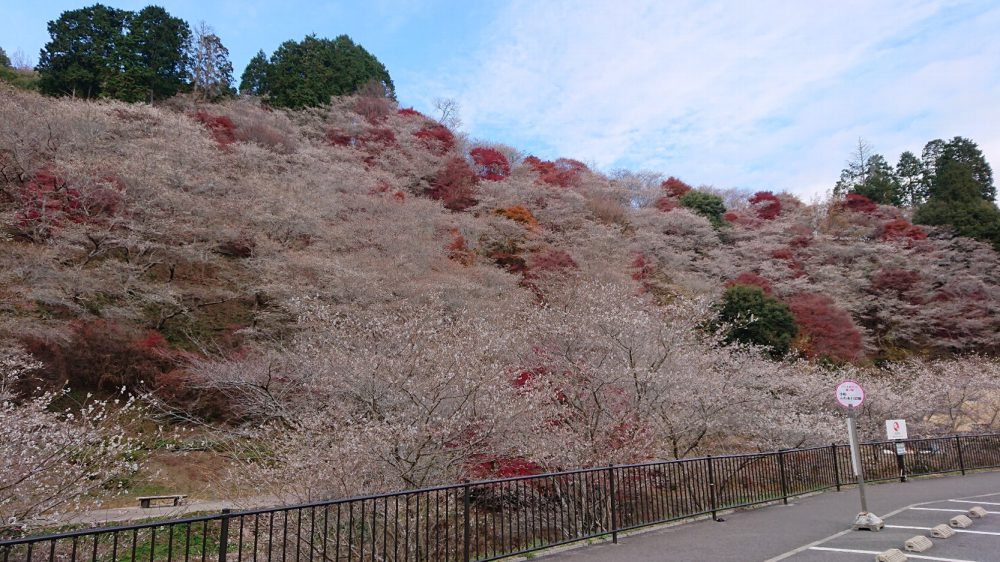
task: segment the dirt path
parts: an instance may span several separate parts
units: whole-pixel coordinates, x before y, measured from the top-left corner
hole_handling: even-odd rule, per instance
[[[196,513],[217,512],[227,508],[237,510],[273,506],[283,504],[278,497],[262,496],[234,501],[227,500],[193,501],[177,506],[155,507],[145,508],[137,507],[124,507],[94,510],[67,515],[60,523],[76,525],[101,526],[105,524],[138,521],[154,518],[178,518],[187,514]]]

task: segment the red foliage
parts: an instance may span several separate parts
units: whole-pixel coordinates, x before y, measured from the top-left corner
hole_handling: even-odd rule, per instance
[[[562,272],[574,269],[578,269],[578,265],[568,253],[562,250],[548,249],[536,253],[532,256],[531,263],[531,269],[539,271]]]
[[[411,107],[409,108],[402,108],[397,111],[398,115],[406,117],[424,117],[423,114]]]
[[[837,307],[831,298],[824,295],[809,293],[799,293],[786,300],[800,330],[795,343],[796,347],[808,358],[824,358],[839,362],[852,362],[861,358],[862,350],[861,334],[855,325],[849,313]]]
[[[690,185],[671,175],[669,178],[661,183],[661,188],[663,188],[670,197],[679,198],[689,192],[693,189]]]
[[[778,197],[769,191],[756,192],[749,200],[749,203],[754,206],[758,217],[765,220],[773,220],[781,213],[781,202]]]
[[[471,266],[475,261],[475,253],[469,249],[463,236],[456,227],[450,230],[454,240],[446,246],[449,259],[457,262],[465,266]]]
[[[584,164],[576,160],[563,158],[552,161],[544,161],[534,156],[528,156],[524,162],[539,174],[538,181],[545,184],[561,187],[570,187],[578,184],[581,174],[589,169]]]
[[[14,199],[18,207],[15,217],[23,235],[31,239],[45,238],[51,234],[53,229],[63,225],[67,222],[82,223],[103,224],[107,218],[117,215],[123,206],[123,198],[121,192],[124,188],[122,180],[115,176],[107,176],[95,182],[82,191],[78,189],[69,187],[66,180],[47,169],[42,169],[14,192]]]
[[[920,274],[915,271],[900,269],[887,268],[879,270],[872,278],[871,283],[872,288],[877,291],[893,291],[900,295],[911,290],[921,278]]]
[[[724,220],[731,223],[735,223],[741,219],[740,215],[731,211],[727,211],[723,216]],[[657,200],[657,207],[659,203]]]
[[[734,279],[727,282],[724,286],[727,288],[737,285],[742,285],[758,287],[763,290],[764,294],[771,295],[773,292],[773,287],[769,280],[753,272],[743,272]]]
[[[396,138],[394,133],[391,129],[382,127],[373,127],[368,130],[363,137],[359,139],[361,143],[367,146],[370,145],[377,145],[390,146],[396,143]]]
[[[445,126],[439,124],[435,124],[424,128],[414,133],[414,136],[421,140],[424,146],[436,154],[443,155],[453,149],[455,145],[455,138],[452,132]]]
[[[448,161],[444,168],[438,172],[431,183],[431,187],[427,190],[426,194],[433,199],[442,201],[445,208],[455,211],[463,211],[479,203],[475,197],[475,187],[479,178],[463,158],[455,157]]]
[[[326,139],[329,144],[336,146],[352,146],[356,143],[356,139],[351,135],[343,131],[336,129],[331,129],[326,131]]]
[[[789,268],[794,272],[795,277],[800,277],[805,275],[805,267],[803,263],[796,258],[791,248],[784,248],[773,251],[771,255],[774,259],[779,259],[786,262]]]
[[[663,212],[669,212],[679,207],[680,205],[676,200],[668,197],[661,197],[656,200],[654,204],[656,208]]]
[[[648,261],[644,254],[638,253],[630,266],[633,268],[632,278],[637,281],[646,281],[655,271],[655,267],[650,263]]]
[[[476,166],[476,171],[481,178],[494,181],[501,181],[510,176],[511,170],[510,165],[506,157],[500,152],[494,149],[482,147],[478,147],[471,150],[470,154]]]
[[[221,148],[227,148],[236,141],[236,126],[229,117],[225,116],[212,115],[202,110],[195,113],[194,118],[209,130],[213,138]]]
[[[469,473],[471,477],[476,479],[499,478],[507,478],[536,475],[544,472],[544,468],[536,463],[521,457],[500,457],[491,460],[478,462],[470,467]]]
[[[539,223],[529,209],[522,205],[513,205],[512,207],[496,209],[495,214],[502,216],[508,219],[522,224],[531,230],[533,230],[539,227]]]
[[[69,386],[75,390],[116,390],[123,386],[134,387],[141,382],[153,383],[158,376],[172,369],[176,360],[167,349],[159,333],[143,333],[109,320],[94,320],[72,322],[69,341],[64,343],[35,337],[23,339],[24,346],[44,364],[43,376],[50,387]]]
[[[881,238],[883,241],[900,240],[925,240],[927,236],[926,232],[920,227],[912,224],[907,220],[900,218],[885,224],[881,230]]]
[[[844,201],[839,205],[843,208],[853,212],[866,213],[871,213],[877,210],[877,205],[867,197],[859,194],[850,193],[846,196]]]

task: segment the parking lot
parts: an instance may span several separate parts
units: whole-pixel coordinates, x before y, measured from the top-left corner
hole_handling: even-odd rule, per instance
[[[905,553],[904,542],[917,535],[923,535],[931,539],[933,547],[921,553],[906,553],[907,557],[914,560],[933,560],[955,562],[1000,562],[1000,493],[927,502],[905,507],[883,517],[886,527],[880,532],[856,531],[844,531],[818,541],[804,545],[769,561],[787,560],[791,562],[824,562],[873,560],[876,554],[895,547]],[[954,529],[956,534],[946,539],[931,538],[930,531],[932,527],[942,524],[947,524],[950,518],[968,512],[968,508],[979,505],[988,511],[986,517],[979,519],[972,518],[973,525],[966,529]]]
[[[850,527],[859,508],[858,493],[854,487],[795,499],[787,506],[779,504],[757,509],[722,513],[722,523],[708,519],[652,529],[621,537],[617,545],[609,541],[574,547],[536,557],[553,562],[628,562],[639,561],[706,562],[814,561],[835,562],[874,561],[877,553],[893,548],[903,549],[903,541],[919,534],[929,534],[929,528],[943,523],[978,504],[990,512],[984,519],[976,519],[970,528],[947,539],[931,539],[935,545],[924,553],[907,553],[908,559],[975,562],[1000,561],[1000,471],[961,476],[916,478],[904,483],[888,483],[870,486],[868,490],[869,507],[884,519],[887,527],[880,532],[852,531]]]

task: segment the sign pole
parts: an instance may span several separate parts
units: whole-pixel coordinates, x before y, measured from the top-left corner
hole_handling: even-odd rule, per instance
[[[852,462],[852,468],[857,481],[860,496],[861,510],[861,514],[868,514],[865,485],[858,441],[856,424],[857,410],[852,404],[848,408],[848,417],[847,421]]]
[[[847,422],[852,468],[855,477],[858,485],[861,507],[861,512],[857,515],[853,526],[854,530],[866,529],[879,532],[884,526],[882,519],[868,510],[862,460],[858,441],[856,420],[858,415],[858,408],[864,403],[865,395],[863,388],[858,383],[849,380],[841,383],[836,389],[835,395],[839,404],[847,409]]]

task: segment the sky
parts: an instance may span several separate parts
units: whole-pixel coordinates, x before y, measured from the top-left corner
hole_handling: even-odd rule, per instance
[[[462,130],[474,139],[507,144],[545,159],[570,156],[606,171],[625,169],[674,175],[692,184],[751,190],[788,191],[809,199],[831,189],[860,137],[893,163],[904,149],[918,153],[929,139],[963,136],[975,140],[1000,174],[1000,2],[801,0],[788,1],[486,0],[457,2],[440,0],[359,1],[163,0],[157,3],[193,25],[202,20],[212,26],[230,51],[237,77],[258,49],[270,54],[281,42],[311,34],[332,38],[345,33],[383,62],[394,80],[399,103],[433,115],[434,98],[450,98],[459,102]],[[48,38],[46,22],[90,2],[55,0],[0,0],[4,20],[0,44],[9,54],[21,50],[35,61]],[[150,2],[125,0],[105,2],[117,8],[140,9]]]

